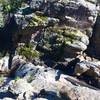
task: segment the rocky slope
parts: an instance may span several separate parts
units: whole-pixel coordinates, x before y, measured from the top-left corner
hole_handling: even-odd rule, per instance
[[[52,1],[46,0],[29,0],[23,2],[19,8],[15,12],[9,13],[4,13],[3,8],[1,1],[0,8],[0,50],[1,54],[0,63],[0,100],[89,100],[87,99],[94,100],[99,100],[100,98],[100,51],[99,47],[100,41],[99,42],[100,34],[99,36],[100,30],[99,28],[100,24],[100,7],[99,0],[50,0]],[[10,7],[6,5],[6,7]]]

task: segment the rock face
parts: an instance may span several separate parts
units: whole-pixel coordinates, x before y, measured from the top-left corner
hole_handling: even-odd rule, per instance
[[[75,72],[75,76],[76,75],[87,79],[85,80],[90,84],[95,86],[100,88],[100,62],[98,61],[94,62],[88,61],[83,60],[85,61],[82,61],[76,64],[74,74]],[[89,81],[88,79],[87,76],[88,77],[90,77]],[[90,80],[90,83],[89,82]]]
[[[17,24],[22,27],[23,30],[19,32],[22,33],[26,34],[22,40],[26,40],[25,37],[29,37],[30,40],[29,34],[29,32],[31,37],[31,34],[35,34],[35,37],[37,38],[38,37],[37,41],[34,42],[38,44],[42,46],[40,47],[44,47],[50,51],[52,51],[52,48],[60,48],[64,43],[64,55],[70,55],[71,58],[75,57],[79,54],[87,49],[87,45],[89,44],[89,38],[91,37],[92,33],[92,28],[96,20],[97,14],[97,9],[95,4],[85,1],[63,1],[61,1],[65,3],[50,1],[52,2],[48,1],[43,3],[43,1],[42,0],[38,1],[34,1],[30,2],[31,9],[35,9],[38,12],[27,14],[27,13],[23,15],[23,11],[27,9],[27,11],[30,10],[29,6],[22,10],[22,13],[18,13],[18,11],[15,15]],[[41,31],[36,32],[36,30],[34,30],[34,27],[41,27],[39,26],[46,27],[46,26],[49,28],[45,28],[45,31],[38,29]],[[51,39],[54,39],[52,42]],[[38,36],[42,33],[42,35]],[[48,39],[45,38],[49,37],[48,38]],[[37,39],[34,39],[33,41]],[[39,33],[38,35],[36,34]],[[40,41],[42,42],[37,42]],[[53,35],[50,35],[51,34]]]
[[[100,59],[100,47],[99,46],[100,42],[100,38],[99,40],[100,36],[100,27],[99,29],[100,25],[100,16],[98,16],[97,19],[96,23],[94,27],[94,30],[93,35],[91,39],[91,42],[89,48],[88,53],[94,57],[96,57]]]
[[[69,17],[70,19],[69,18],[69,22],[70,23],[66,22],[67,23],[70,25],[71,23],[71,26],[77,27],[81,29],[86,29],[91,28],[91,26],[95,23],[96,19],[97,9],[96,11],[96,6],[94,4],[87,2],[86,2],[83,0],[83,3],[82,1],[76,2],[78,3],[74,2],[69,2],[66,6],[66,11],[65,9],[66,13],[66,17],[67,21]]]
[[[4,21],[3,17],[4,17],[2,12],[0,12],[0,27],[3,27],[4,26],[4,22],[3,19]]]
[[[100,99],[100,95],[99,94],[100,92],[99,91],[95,93],[95,91],[93,90],[87,89],[89,88],[81,87],[74,87],[72,86],[71,88],[65,87],[64,86],[60,92],[61,96],[62,94],[62,98],[64,98],[66,100],[86,100],[91,99],[92,100],[96,100]],[[91,90],[91,94],[90,92]],[[95,96],[92,96],[93,95]]]
[[[100,100],[100,61],[92,61],[86,60],[90,58],[86,57],[79,58],[85,50],[87,50],[89,43],[93,45],[89,49],[89,53],[93,52],[100,57],[99,48],[99,43],[100,31],[99,27],[100,23],[99,24],[100,17],[97,18],[97,14],[98,8],[96,5],[94,0],[56,0],[58,1],[52,0],[27,0],[24,5],[25,7],[18,8],[20,9],[14,13],[13,20],[11,25],[12,27],[14,21],[15,28],[13,32],[8,28],[5,32],[8,36],[7,31],[9,31],[8,33],[16,33],[11,41],[15,43],[15,42],[19,43],[18,47],[16,51],[16,56],[12,60],[12,67],[10,71],[8,68],[8,61],[9,57],[3,57],[0,61],[0,100],[90,100]],[[97,87],[91,84],[86,84],[91,82],[89,77],[89,82],[84,82],[80,79],[85,77],[83,76],[88,76],[94,79],[97,83],[96,82]],[[3,25],[3,14],[1,10],[0,14],[0,18],[1,28]],[[70,71],[74,72],[75,77],[69,76],[67,72],[71,75]],[[39,52],[39,56],[40,57],[36,58],[35,50]],[[1,76],[1,72],[5,72],[7,76]],[[94,34],[92,35],[92,30],[95,26]],[[62,71],[55,68],[55,65],[59,69],[63,69]],[[90,42],[89,40],[92,36],[92,40]],[[5,41],[3,44],[7,44]],[[45,64],[49,62],[51,64]],[[61,68],[63,66],[66,68]],[[17,51],[20,50],[20,53]],[[2,45],[2,40],[1,43]]]
[[[52,48],[62,48],[63,46],[64,55],[71,55],[70,57],[74,58],[75,57],[79,54],[86,50],[89,43],[89,38],[91,37],[92,33],[92,28],[96,20],[97,14],[97,9],[95,4],[82,0],[81,1],[77,0],[67,1],[66,0],[61,2],[53,1],[47,1],[47,2],[42,0],[36,1],[38,0],[32,0],[23,8],[22,6],[19,11],[18,11],[14,14],[17,25],[19,26],[16,31],[16,35],[14,40],[18,42],[24,42],[29,43],[31,38],[31,36],[33,33],[35,38],[34,41],[41,33],[40,37],[34,42],[40,45],[41,45],[42,49],[49,49],[50,53],[52,52]],[[48,38],[48,39],[45,38],[49,37]]]

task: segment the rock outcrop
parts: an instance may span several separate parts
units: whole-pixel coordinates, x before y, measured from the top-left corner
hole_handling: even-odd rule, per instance
[[[2,9],[2,5],[0,5],[0,46],[0,50],[4,53],[5,57],[0,58],[0,100],[90,100],[100,100],[100,61],[95,58],[100,58],[100,51],[99,47],[100,41],[99,42],[100,34],[100,30],[99,28],[100,24],[99,5],[99,0],[40,0],[24,0],[24,1],[13,14],[5,14]],[[11,55],[10,56],[6,55],[6,52],[15,54],[15,56]],[[9,70],[8,62],[11,63],[11,69]],[[86,54],[87,53],[92,56],[92,58]],[[4,48],[2,49],[2,45]],[[11,53],[10,48],[12,51]],[[11,20],[11,25],[10,23]],[[12,64],[11,61],[12,60]]]
[[[100,90],[87,84],[72,77],[67,75],[65,75],[59,70],[55,70],[51,68],[47,68],[43,66],[36,66],[31,63],[24,63],[20,62],[19,67],[17,64],[19,60],[20,59],[16,59],[15,62],[16,62],[15,66],[18,66],[18,68],[15,72],[15,79],[3,79],[4,85],[3,84],[1,89],[0,87],[0,99],[4,98],[3,99],[5,100],[7,98],[11,99],[15,99],[24,100],[22,99],[31,100],[36,100],[40,99],[45,100],[67,100],[65,99],[75,100],[76,98],[80,100],[84,100],[82,99],[88,100],[90,98],[94,100],[98,100],[99,97],[100,99]],[[9,81],[6,85],[6,81],[9,80]],[[4,95],[5,93],[5,97]],[[7,95],[8,94],[10,95]],[[93,95],[94,94],[96,95]]]
[[[63,46],[64,55],[68,55],[68,57],[72,57],[73,58],[80,54],[87,49],[87,47],[89,43],[89,38],[91,37],[92,33],[92,27],[93,27],[97,17],[97,9],[96,5],[87,1],[81,0],[83,1],[73,1],[75,0],[69,1],[60,1],[62,2],[54,1],[45,1],[39,0],[41,1],[31,1],[23,7],[19,8],[19,10],[14,14],[16,23],[17,23],[18,27],[14,33],[16,33],[14,36],[14,41],[17,42],[22,42],[29,43],[31,38],[32,33],[36,38],[37,38],[39,34],[38,33],[42,34],[37,41],[34,42],[41,45],[41,47],[46,47],[47,50],[48,48],[51,53],[52,49],[53,48],[62,48]],[[51,39],[55,39],[53,40],[51,42]],[[48,36],[48,40],[47,37],[44,36]],[[36,39],[32,38],[34,39],[33,41]]]
[[[42,38],[40,34],[40,39],[39,37],[38,41],[41,41],[41,43],[36,43],[42,45],[42,47],[47,47],[50,51],[53,45],[54,48],[56,44],[59,48],[65,41],[65,53],[63,54],[68,54],[72,56],[74,59],[74,57],[81,53],[81,51],[85,51],[87,48],[88,43],[89,45],[89,39],[92,35],[92,28],[96,20],[97,14],[97,8],[95,4],[85,1],[65,1],[59,2],[49,1],[45,2],[41,0],[42,1],[34,1],[30,2],[30,8],[26,6],[27,7],[21,10],[21,13],[17,12],[15,15],[17,24],[20,26],[21,26],[22,30],[18,33],[21,34],[26,33],[26,34],[22,40],[26,40],[25,37],[29,38],[30,41],[29,32],[31,37],[31,34],[35,34],[36,38],[37,38],[37,33],[39,33],[46,36],[43,37]],[[33,9],[37,11],[35,13],[23,14],[24,11],[31,11],[29,10]],[[41,27],[41,25],[44,30],[41,29],[41,28],[38,30],[34,30],[35,27]],[[53,38],[55,42],[50,42],[50,39]],[[45,39],[47,35],[48,35],[48,41],[46,40]],[[44,43],[40,40],[42,40],[47,43]],[[54,28],[54,29],[52,28],[53,26]],[[52,35],[52,36],[50,35],[51,33]],[[58,27],[58,32],[57,30]],[[60,33],[61,35],[58,34]],[[64,36],[63,34],[64,32]],[[37,31],[39,32],[36,32]],[[64,38],[66,39],[63,39]]]

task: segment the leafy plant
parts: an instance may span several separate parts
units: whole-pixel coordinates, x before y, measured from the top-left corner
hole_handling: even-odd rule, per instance
[[[19,55],[21,55],[25,57],[29,60],[31,60],[35,58],[38,58],[39,56],[39,52],[35,50],[34,51],[31,45],[26,46],[26,45],[22,47],[21,47],[17,50]]]

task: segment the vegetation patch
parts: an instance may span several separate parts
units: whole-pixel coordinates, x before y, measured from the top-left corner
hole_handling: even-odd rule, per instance
[[[39,52],[38,51],[33,49],[32,46],[28,45],[27,47],[25,44],[25,46],[18,48],[17,49],[18,54],[23,56],[27,58],[25,59],[31,60],[39,57]]]

